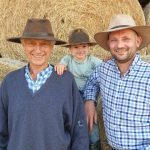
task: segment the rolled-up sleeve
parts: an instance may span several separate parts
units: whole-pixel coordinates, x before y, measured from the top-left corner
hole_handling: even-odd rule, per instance
[[[100,91],[99,81],[98,81],[100,77],[99,72],[99,68],[100,66],[96,68],[90,76],[86,84],[84,94],[84,101],[91,100],[96,101],[98,95]]]

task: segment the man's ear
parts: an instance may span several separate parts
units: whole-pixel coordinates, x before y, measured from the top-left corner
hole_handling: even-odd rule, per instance
[[[142,42],[143,41],[141,36],[137,36],[137,47],[141,47],[140,46]]]

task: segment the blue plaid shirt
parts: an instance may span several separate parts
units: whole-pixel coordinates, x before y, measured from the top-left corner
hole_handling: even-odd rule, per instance
[[[46,69],[45,69],[39,73],[37,74],[37,78],[38,79],[34,80],[31,78],[28,65],[26,65],[25,70],[25,77],[27,81],[29,89],[31,89],[33,93],[34,93],[39,90],[46,81],[48,78],[48,76],[49,78],[52,72],[53,68],[50,64]]]
[[[130,68],[122,78],[120,75],[120,73],[115,63],[114,59],[110,60],[106,62],[102,63],[102,65],[98,67],[90,77],[87,83],[84,97],[85,96],[86,100],[96,100],[96,96],[99,91],[102,97],[103,114],[105,129],[107,137],[109,143],[114,149],[121,150],[150,150],[150,65],[141,60],[140,56],[137,54]]]

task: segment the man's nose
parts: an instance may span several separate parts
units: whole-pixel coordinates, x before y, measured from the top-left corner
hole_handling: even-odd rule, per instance
[[[37,44],[35,49],[38,54],[41,50],[41,47],[38,45]]]
[[[123,46],[123,42],[122,41],[118,41],[117,46],[118,48],[122,48]]]

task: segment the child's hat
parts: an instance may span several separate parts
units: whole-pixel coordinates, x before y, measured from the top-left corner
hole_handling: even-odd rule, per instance
[[[83,29],[79,28],[74,30],[70,33],[68,41],[68,43],[62,46],[66,47],[70,47],[71,45],[84,44],[90,44],[88,45],[93,46],[97,44],[96,42],[92,42],[89,40],[89,36],[88,35]]]

